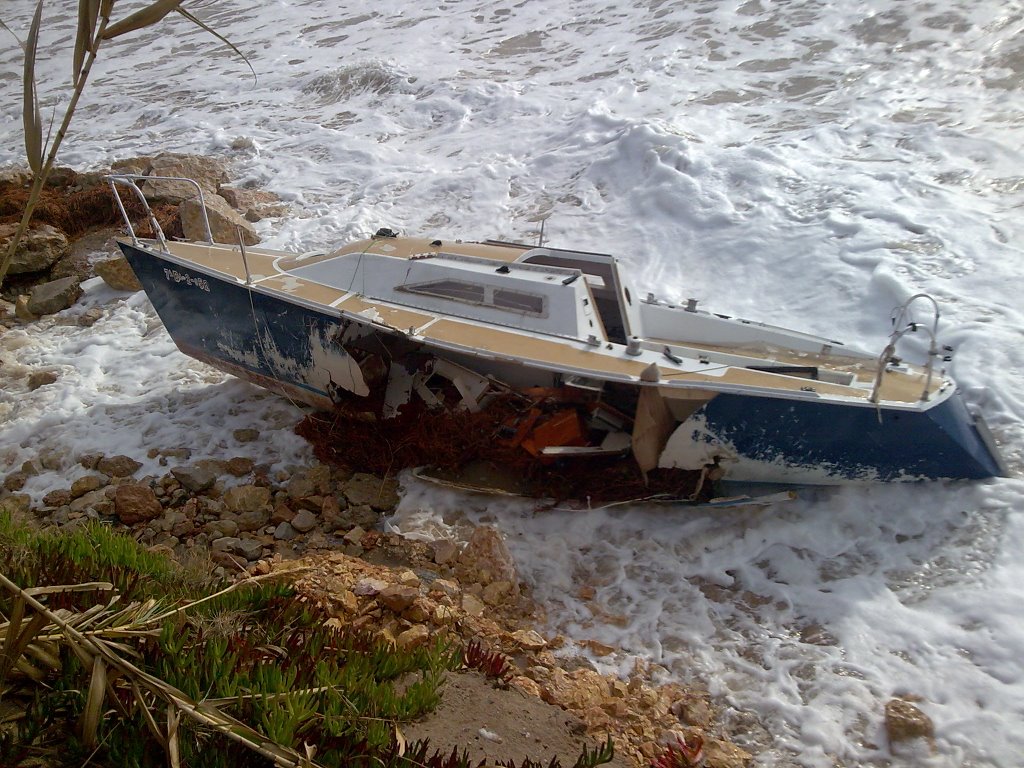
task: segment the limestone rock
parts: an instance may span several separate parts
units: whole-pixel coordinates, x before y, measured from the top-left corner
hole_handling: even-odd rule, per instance
[[[27,383],[29,390],[33,391],[47,385],[55,383],[58,379],[58,375],[52,371],[36,371],[29,375]]]
[[[235,440],[240,443],[246,443],[253,442],[259,439],[260,434],[259,430],[252,428],[241,428],[233,431],[232,435]]]
[[[279,541],[289,541],[293,540],[299,535],[297,530],[287,521],[282,521],[276,526],[274,533],[274,538]]]
[[[499,532],[491,526],[480,526],[475,529],[468,543],[457,560],[456,572],[463,581],[477,581],[485,586],[494,582],[508,582],[512,591],[518,590],[518,579],[514,562]]]
[[[74,276],[70,276],[35,286],[31,291],[27,304],[27,310],[34,315],[41,315],[52,314],[68,308],[74,304],[81,295],[80,279]]]
[[[241,485],[229,489],[223,497],[226,505],[229,510],[236,513],[259,510],[268,505],[271,499],[271,489],[262,486],[248,485]]]
[[[354,585],[352,589],[353,593],[358,596],[374,596],[378,594],[389,586],[387,582],[377,578],[368,577],[359,580]]]
[[[82,327],[91,327],[97,323],[104,315],[103,309],[99,307],[92,307],[85,310],[78,318],[78,325]]]
[[[265,190],[241,188],[222,186],[218,192],[229,204],[249,221],[254,222],[269,216],[281,216],[287,212],[288,206],[284,203],[274,194]]]
[[[126,259],[122,255],[113,258],[101,260],[94,263],[93,267],[97,275],[101,277],[112,289],[120,291],[137,291],[142,289],[141,285]]]
[[[365,530],[358,526],[352,529],[343,536],[343,540],[347,543],[353,546],[361,546],[362,537],[366,534]]]
[[[29,297],[25,295],[17,295],[15,303],[15,316],[19,319],[25,321],[31,321],[37,319],[37,316],[29,310]]]
[[[416,624],[398,635],[396,639],[397,646],[402,649],[409,649],[418,647],[426,643],[430,635],[429,629],[424,625],[420,624]]]
[[[145,156],[137,157],[114,161],[111,165],[111,171],[114,173],[128,175],[144,175],[148,174],[152,166],[153,158]]]
[[[225,467],[225,471],[235,477],[242,477],[252,473],[254,466],[253,460],[245,457],[235,457],[227,461]]]
[[[4,477],[3,488],[8,491],[15,492],[20,491],[25,485],[29,476],[23,471],[21,472],[12,472]]]
[[[204,201],[213,241],[226,244],[236,244],[238,240],[238,232],[240,229],[244,245],[255,245],[261,241],[251,223],[242,218],[220,195],[207,195]],[[205,241],[206,236],[201,205],[197,197],[182,203],[179,208],[183,232],[186,238]]]
[[[117,486],[114,498],[114,506],[115,514],[124,525],[133,525],[160,517],[163,513],[163,509],[153,490],[148,485],[136,484],[126,484]]]
[[[71,495],[73,499],[77,499],[104,486],[106,483],[105,479],[95,475],[87,475],[74,481],[71,486]]]
[[[430,543],[431,550],[434,563],[441,565],[448,563],[455,559],[459,553],[459,549],[455,542],[447,539],[440,539]]]
[[[307,532],[313,529],[318,524],[318,518],[310,511],[303,509],[295,514],[291,521],[291,525],[299,532]]]
[[[249,509],[238,513],[236,520],[239,530],[245,532],[252,532],[257,531],[269,524],[271,517],[271,511],[264,505],[254,509]]]
[[[192,493],[201,493],[207,490],[213,486],[216,480],[216,475],[210,469],[197,466],[184,466],[170,469],[170,473],[181,485],[184,488]]]
[[[366,473],[355,473],[344,486],[344,494],[350,506],[367,505],[376,510],[383,511],[391,510],[398,504],[397,483],[393,479],[387,478],[383,479]]]
[[[932,720],[918,707],[909,701],[899,698],[895,698],[886,703],[885,710],[885,721],[887,734],[891,744],[918,738],[931,738],[934,734],[934,726]]]
[[[462,608],[465,613],[471,616],[477,617],[482,616],[486,609],[485,604],[479,598],[472,594],[467,593],[462,596]]]
[[[419,595],[419,590],[413,587],[398,585],[391,585],[380,591],[378,595],[378,600],[388,608],[396,613],[401,613],[411,606]]]
[[[324,496],[321,510],[321,516],[325,529],[329,531],[346,530],[357,528],[364,530],[375,528],[381,515],[368,505],[352,505],[342,509],[335,496]]]
[[[525,650],[530,651],[539,651],[547,646],[547,642],[540,634],[533,630],[518,630],[510,635],[515,643]]]
[[[357,597],[351,590],[345,589],[340,592],[337,596],[337,600],[346,614],[355,614],[359,606]]]
[[[493,581],[483,588],[481,596],[486,604],[492,606],[497,606],[503,603],[513,590],[513,585],[507,581]]]
[[[458,598],[461,594],[461,589],[459,585],[449,580],[439,578],[432,581],[430,585],[430,591],[435,592],[453,598]]]
[[[16,250],[8,270],[9,275],[36,272],[46,270],[70,252],[71,246],[65,235],[52,226],[44,224],[32,227],[25,233]],[[0,253],[5,254],[18,228],[18,224],[0,224]]]
[[[59,507],[67,505],[72,501],[71,491],[63,489],[58,489],[49,492],[42,497],[43,504],[49,507]]]
[[[183,177],[196,181],[206,197],[216,195],[220,184],[229,180],[223,163],[213,158],[192,155],[171,153],[163,153],[153,158],[147,173],[150,176],[162,176]],[[186,182],[146,179],[142,187],[146,199],[151,202],[162,202],[179,203],[197,197],[196,187]]]
[[[747,768],[753,759],[753,755],[745,750],[734,744],[716,739],[706,739],[704,745],[705,765],[717,768]]]
[[[111,457],[100,458],[95,468],[101,473],[111,477],[128,477],[134,475],[136,471],[142,467],[141,463],[127,456],[121,455]]]
[[[14,494],[0,499],[0,514],[5,514],[18,515],[27,513],[31,507],[31,497],[26,494]]]
[[[238,523],[232,519],[221,519],[208,522],[204,528],[207,533],[215,537],[234,537],[239,531]]]

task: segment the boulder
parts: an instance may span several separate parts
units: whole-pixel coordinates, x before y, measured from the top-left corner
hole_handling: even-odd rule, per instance
[[[77,322],[80,327],[91,327],[97,323],[104,315],[103,309],[99,307],[92,307],[85,310],[78,318]]]
[[[271,510],[265,505],[255,509],[248,510],[238,513],[236,520],[239,530],[245,532],[252,532],[257,531],[269,524],[271,519]]]
[[[517,645],[525,650],[534,652],[542,650],[547,646],[547,642],[540,634],[533,630],[517,630],[511,634],[512,639]]]
[[[200,156],[171,153],[162,153],[152,159],[147,175],[152,176],[166,176],[187,178],[197,181],[205,196],[216,195],[220,184],[227,181],[228,177],[224,164],[216,159]],[[155,180],[146,179],[142,188],[146,199],[151,202],[180,203],[198,196],[195,186],[186,182]]]
[[[72,498],[77,499],[101,488],[106,485],[106,479],[97,475],[87,475],[77,479],[73,482],[70,489]]]
[[[171,469],[171,474],[181,485],[185,489],[192,493],[201,493],[207,490],[213,486],[216,480],[216,475],[210,470],[206,468],[195,466],[186,466]]]
[[[260,434],[259,430],[252,428],[241,428],[233,431],[232,434],[233,438],[240,443],[246,443],[253,442],[259,439]]]
[[[27,310],[34,315],[41,315],[52,314],[68,308],[74,304],[81,295],[80,279],[74,276],[70,276],[35,286],[32,290],[27,303]]]
[[[279,541],[290,541],[294,539],[299,535],[297,530],[288,522],[282,522],[277,525],[273,535],[275,539]]]
[[[128,175],[148,175],[152,166],[153,158],[144,156],[130,158],[113,162],[110,169],[114,173]]]
[[[448,563],[455,559],[459,553],[459,549],[457,545],[454,541],[447,539],[440,539],[430,542],[430,548],[434,563],[441,565]]]
[[[302,509],[296,513],[290,522],[291,526],[296,530],[303,533],[311,530],[318,524],[318,517],[308,510]]]
[[[415,600],[419,597],[419,590],[415,587],[400,585],[391,585],[380,591],[377,599],[388,608],[396,613],[401,613],[411,606]]]
[[[133,475],[141,468],[142,464],[128,456],[122,455],[100,458],[96,465],[96,469],[100,472],[110,477],[128,477]]]
[[[887,702],[885,708],[885,719],[886,729],[890,744],[921,738],[931,738],[934,734],[934,726],[932,720],[919,708],[909,701],[899,698],[895,698]]]
[[[252,224],[243,218],[219,195],[206,195],[204,201],[213,241],[226,244],[237,244],[240,230],[244,245],[255,245],[261,241]],[[179,208],[184,236],[189,239],[200,240],[206,239],[202,210],[198,197],[182,202]]]
[[[153,490],[148,485],[136,484],[126,484],[117,486],[114,498],[114,508],[115,514],[124,525],[133,525],[160,517],[163,513],[163,509]]]
[[[118,256],[113,258],[96,261],[93,266],[96,274],[102,278],[112,289],[120,291],[137,291],[142,289],[141,285],[124,256]]]
[[[29,375],[27,383],[29,390],[33,391],[47,385],[55,383],[58,379],[57,373],[52,371],[36,371]]]
[[[226,462],[225,471],[235,477],[242,477],[251,473],[254,468],[254,463],[252,459],[243,457],[234,457]]]
[[[510,591],[516,591],[518,587],[518,579],[514,562],[498,531],[490,526],[481,526],[476,528],[459,557],[456,566],[456,573],[464,581],[476,581],[485,586],[497,582],[508,582]]]
[[[398,505],[397,482],[389,478],[381,478],[367,473],[355,473],[344,486],[344,495],[350,505],[367,505],[379,511],[389,511]]]
[[[29,297],[25,295],[19,295],[16,297],[15,308],[15,316],[19,319],[25,321],[32,321],[37,319],[37,316],[29,310]]]
[[[336,498],[332,496],[325,496],[321,509],[321,517],[325,529],[329,532],[359,528],[365,531],[376,527],[381,515],[368,505],[356,505],[341,509]]]
[[[35,272],[46,270],[70,253],[71,246],[64,234],[52,226],[44,224],[30,227],[20,241],[8,270],[10,275]],[[5,256],[10,244],[18,228],[18,224],[0,224],[0,256]]]
[[[288,205],[284,203],[273,193],[263,190],[222,186],[218,193],[248,221],[255,222],[269,216],[284,216],[288,210]]]
[[[429,640],[430,634],[429,629],[424,625],[420,624],[416,624],[399,634],[396,639],[396,645],[401,649],[410,649],[418,647],[425,644]]]
[[[262,486],[248,485],[241,485],[229,489],[223,497],[228,509],[236,514],[244,512],[260,510],[269,504],[271,499],[271,489]]]

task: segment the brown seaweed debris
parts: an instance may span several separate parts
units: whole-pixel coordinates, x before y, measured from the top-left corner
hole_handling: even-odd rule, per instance
[[[356,401],[341,403],[332,413],[318,412],[305,417],[297,426],[295,432],[310,442],[319,461],[357,471],[388,475],[412,467],[428,467],[438,476],[460,484],[468,468],[503,478],[506,491],[511,477],[516,493],[537,498],[584,501],[595,504],[645,499],[708,501],[713,495],[713,485],[700,470],[656,469],[644,476],[632,457],[573,457],[545,463],[507,439],[511,428],[534,404],[524,405],[522,397],[510,394],[495,398],[478,414],[455,408],[427,408],[421,404],[408,404],[392,419],[381,419]]]
[[[106,182],[82,188],[71,186],[46,186],[42,191],[40,201],[33,212],[32,223],[47,224],[59,230],[72,240],[97,227],[120,226],[123,220],[115,203],[112,192]],[[0,224],[16,223],[20,220],[28,201],[30,189],[16,184],[0,182]],[[153,212],[168,238],[182,235],[180,219],[176,205],[153,205]],[[125,208],[133,222],[139,222],[136,233],[141,236],[152,236],[144,208],[139,200],[129,196],[123,196]]]

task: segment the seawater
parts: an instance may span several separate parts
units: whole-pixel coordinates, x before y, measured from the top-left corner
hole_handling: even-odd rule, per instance
[[[845,3],[696,0],[691,2],[439,3],[218,0],[188,6],[243,49],[256,73],[212,37],[177,16],[105,46],[60,159],[79,168],[161,151],[207,153],[234,160],[238,180],[268,188],[294,204],[293,216],[259,223],[266,245],[313,250],[384,227],[432,236],[535,240],[543,219],[548,243],[617,253],[641,290],[881,350],[891,308],[920,291],[941,303],[941,340],[957,348],[950,370],[987,417],[1016,476],[984,483],[850,488],[806,492],[795,502],[762,510],[613,509],[570,512],[449,494],[413,482],[394,524],[406,531],[442,533],[467,522],[491,521],[505,531],[523,574],[547,609],[551,631],[618,644],[624,653],[598,662],[625,672],[636,656],[663,665],[667,677],[706,684],[761,766],[1019,766],[1024,749],[1024,608],[1022,444],[1022,204],[1024,200],[1024,4],[965,0]],[[287,403],[181,357],[140,294],[125,301],[92,283],[85,299],[112,309],[92,331],[60,326],[9,332],[0,344],[0,379],[22,366],[56,365],[60,382],[27,395],[10,387],[0,398],[0,459],[10,467],[41,451],[120,453],[188,444],[196,457],[238,453],[230,429],[260,423],[265,435],[256,459],[286,465],[309,457],[288,427],[299,414]],[[53,3],[46,5],[38,75],[45,120],[68,100],[74,15]],[[915,695],[937,726],[934,746],[908,755],[891,753],[882,729],[883,703],[894,695]],[[21,158],[20,49],[6,32],[0,39],[0,165]],[[35,3],[7,0],[0,17],[23,37]],[[28,489],[38,496],[81,468],[42,475]],[[583,583],[597,588],[594,606],[575,596]],[[928,348],[923,338],[906,344],[909,359]],[[143,5],[120,1],[118,14]]]

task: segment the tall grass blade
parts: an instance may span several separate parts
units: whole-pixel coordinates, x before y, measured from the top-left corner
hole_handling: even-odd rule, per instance
[[[73,65],[73,85],[77,88],[83,66],[86,53],[92,50],[96,26],[100,9],[100,0],[79,0],[78,26],[76,35]]]
[[[168,703],[167,710],[167,739],[166,746],[169,768],[180,768],[180,749],[178,735],[181,716],[176,707]]]
[[[23,119],[26,153],[30,168],[37,174],[42,170],[44,152],[41,120],[35,82],[35,68],[39,31],[44,0],[39,0],[33,17],[25,47],[23,83]]]
[[[141,712],[151,733],[160,745],[167,751],[167,740],[160,728],[157,724],[140,688],[136,680],[131,679],[129,680],[135,701]]]
[[[151,5],[133,13],[108,27],[102,35],[102,39],[110,40],[127,33],[148,27],[160,21],[171,12],[178,9],[183,0],[156,0]]]

